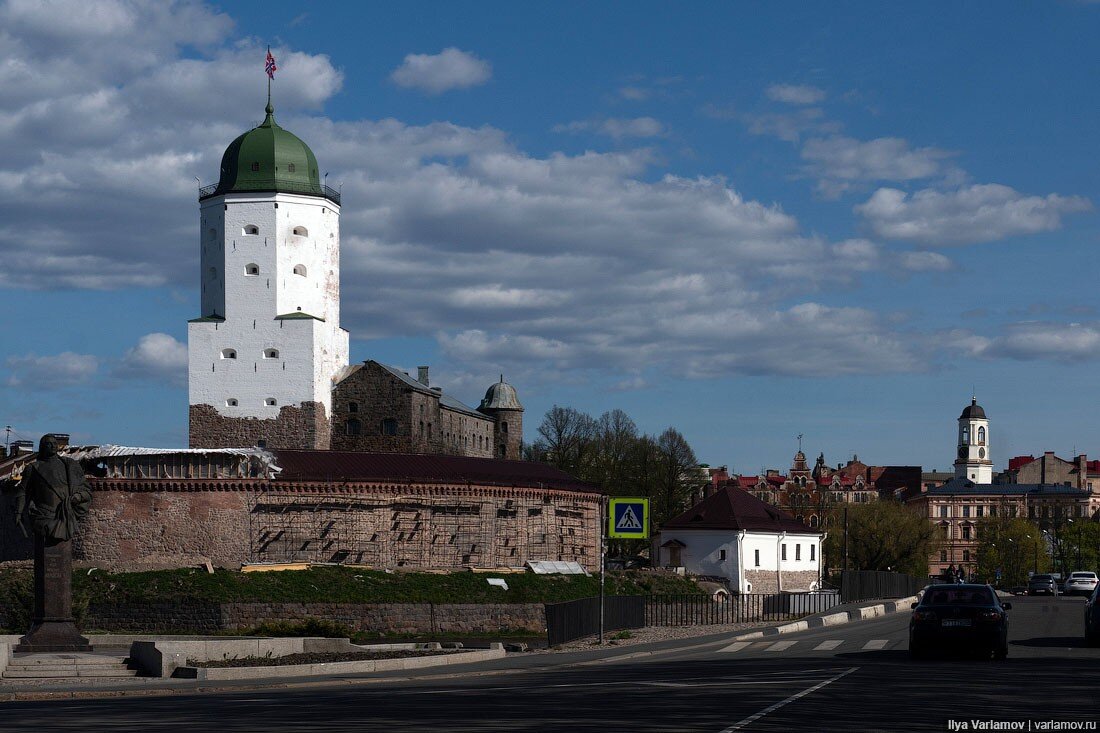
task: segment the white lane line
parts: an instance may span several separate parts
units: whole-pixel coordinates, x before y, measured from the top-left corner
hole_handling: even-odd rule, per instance
[[[784,651],[797,644],[797,641],[781,641],[773,644],[767,651],[773,652],[777,652]]]
[[[859,669],[858,667],[853,667],[817,684],[803,690],[755,714],[744,719],[721,731],[721,733],[732,733],[739,730],[761,718],[788,704],[816,691],[826,686]]]
[[[843,640],[827,640],[816,646],[814,650],[818,650],[829,651],[833,650],[840,646],[843,642]]]
[[[723,648],[718,651],[721,652],[725,652],[732,653],[737,652],[751,645],[751,642],[734,642],[728,646]]]
[[[880,650],[885,648],[889,644],[889,640],[877,639],[879,640],[872,640],[867,642],[863,647],[864,650]]]

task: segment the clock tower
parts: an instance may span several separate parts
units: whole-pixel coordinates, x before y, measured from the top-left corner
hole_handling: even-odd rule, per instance
[[[992,484],[992,462],[989,451],[988,419],[983,408],[972,398],[971,404],[964,409],[958,420],[958,437],[957,458],[954,463],[956,477],[967,479],[977,484]]]

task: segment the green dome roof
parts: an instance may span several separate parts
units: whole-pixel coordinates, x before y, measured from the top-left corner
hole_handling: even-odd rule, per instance
[[[221,160],[219,184],[204,188],[200,193],[200,198],[234,192],[285,192],[328,197],[339,203],[338,193],[321,184],[316,158],[310,148],[298,137],[276,124],[270,102],[266,108],[266,117],[261,124],[239,136],[227,148]]]

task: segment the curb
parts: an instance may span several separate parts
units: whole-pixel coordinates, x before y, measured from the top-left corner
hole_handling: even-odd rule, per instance
[[[824,615],[819,617],[794,622],[758,631],[750,632],[733,637],[733,641],[738,641],[765,638],[782,634],[845,624],[856,621],[883,616],[905,610],[909,610],[910,604],[918,600],[917,595],[909,597],[858,608],[845,612]]]

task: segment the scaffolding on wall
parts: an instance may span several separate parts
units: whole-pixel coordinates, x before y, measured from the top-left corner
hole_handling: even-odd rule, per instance
[[[460,567],[521,567],[529,560],[590,560],[586,545],[594,541],[589,509],[580,500],[554,502],[549,496],[526,499],[470,495],[426,496],[414,493],[303,493],[288,491],[263,491],[248,497],[250,561],[260,563],[307,562],[340,563],[381,567],[455,568]]]

